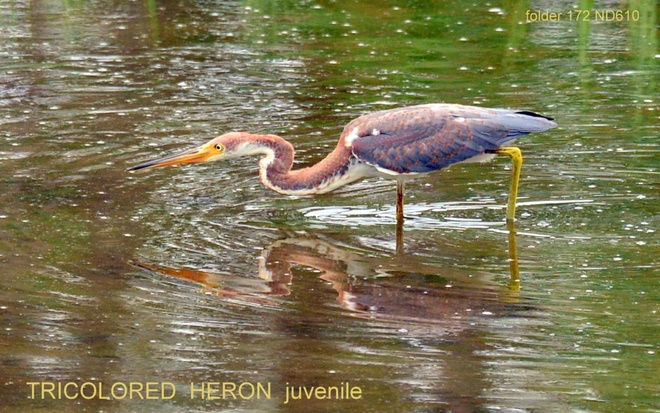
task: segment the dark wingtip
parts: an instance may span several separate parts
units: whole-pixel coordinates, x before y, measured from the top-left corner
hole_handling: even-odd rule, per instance
[[[554,118],[548,117],[534,112],[528,111],[517,111],[514,113],[534,117],[542,118],[553,122]]]

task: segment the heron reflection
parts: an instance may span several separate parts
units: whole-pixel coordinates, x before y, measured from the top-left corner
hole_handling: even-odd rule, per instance
[[[394,254],[386,258],[367,255],[342,246],[334,240],[320,236],[297,236],[280,239],[265,247],[257,259],[258,280],[251,279],[243,285],[237,285],[237,279],[246,279],[237,275],[186,268],[174,268],[140,262],[132,263],[145,269],[195,283],[201,286],[204,293],[216,295],[225,302],[246,305],[279,306],[282,302],[281,298],[291,296],[295,286],[294,275],[296,266],[314,270],[320,279],[327,282],[336,293],[338,303],[353,315],[401,320],[411,319],[438,320],[462,314],[469,315],[490,315],[507,310],[509,305],[518,301],[520,282],[514,223],[510,222],[508,226],[508,265],[503,259],[502,266],[503,272],[507,274],[506,281],[499,283],[490,279],[492,274],[467,277],[459,270],[427,263],[425,259],[414,255]]]

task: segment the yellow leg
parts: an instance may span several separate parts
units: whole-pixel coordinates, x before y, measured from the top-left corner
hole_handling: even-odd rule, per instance
[[[512,177],[506,213],[506,220],[512,223],[515,219],[515,213],[517,196],[520,176],[523,159],[520,149],[516,147],[502,147],[494,152],[498,154],[510,156],[512,159],[513,164],[512,173]]]

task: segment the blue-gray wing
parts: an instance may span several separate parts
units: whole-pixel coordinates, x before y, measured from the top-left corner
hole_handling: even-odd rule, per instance
[[[361,161],[375,166],[382,170],[398,173],[417,173],[434,171],[499,148],[504,144],[520,136],[533,132],[541,131],[557,126],[551,119],[531,112],[480,108],[460,105],[438,104],[431,104],[384,111],[369,114],[355,120],[347,125],[342,136],[347,138],[352,144],[352,153]]]

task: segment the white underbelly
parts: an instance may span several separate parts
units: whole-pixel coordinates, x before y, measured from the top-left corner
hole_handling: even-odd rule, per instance
[[[363,178],[381,176],[390,178],[394,177],[391,175],[387,175],[380,172],[374,166],[359,162],[355,162],[350,165],[346,173],[333,177],[322,183],[317,189],[316,193],[320,194],[327,193],[353,182]]]
[[[490,161],[497,156],[497,154],[487,153],[483,153],[485,154],[478,155],[476,156],[457,163],[469,163],[486,162]]]

